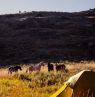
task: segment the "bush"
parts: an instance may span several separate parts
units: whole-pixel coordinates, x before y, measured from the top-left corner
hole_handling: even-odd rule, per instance
[[[23,74],[22,73],[19,77],[19,79],[24,80],[31,81],[31,78],[28,77],[30,76]]]
[[[18,80],[22,80],[25,81],[23,80],[31,81],[31,79],[28,74],[16,74],[15,73],[14,78],[20,79]]]

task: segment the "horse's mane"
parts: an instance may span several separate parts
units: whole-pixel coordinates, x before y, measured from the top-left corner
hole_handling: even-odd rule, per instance
[[[42,61],[39,63],[35,64],[35,67],[41,66],[44,62]]]

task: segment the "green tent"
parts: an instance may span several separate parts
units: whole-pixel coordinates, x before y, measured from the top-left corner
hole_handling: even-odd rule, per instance
[[[62,88],[61,88],[55,93],[50,97],[95,97],[95,72],[93,71],[88,70],[84,70],[82,71],[77,74],[73,76],[64,84]]]

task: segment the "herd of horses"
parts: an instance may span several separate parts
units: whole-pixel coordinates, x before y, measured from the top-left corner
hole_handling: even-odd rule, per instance
[[[49,62],[47,63],[48,71],[61,71],[59,70],[67,72],[69,71],[67,70],[65,65],[63,64],[55,64],[57,65],[52,64]],[[45,65],[44,62],[42,62],[38,63],[39,64],[29,66],[26,70],[26,73],[32,73],[34,71],[40,71],[41,70],[41,66],[44,66]],[[12,74],[14,72],[18,72],[20,70],[21,72],[22,68],[21,66],[12,66],[8,68],[8,74]]]

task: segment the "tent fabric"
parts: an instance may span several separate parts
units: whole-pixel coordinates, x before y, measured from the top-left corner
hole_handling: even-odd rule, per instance
[[[76,82],[74,86],[73,87],[73,97],[95,97],[95,72],[93,71],[84,71]]]
[[[64,83],[69,84],[69,86],[73,88],[80,77],[84,72],[88,72],[89,71],[90,73],[90,70],[82,70],[82,71],[71,77],[69,79],[67,82]]]
[[[61,92],[58,92],[60,89],[57,91],[57,95],[50,96],[53,97],[95,97],[95,72],[90,70],[84,70],[82,71],[77,74],[73,76],[66,82],[64,86],[67,86],[62,89],[61,88]]]

